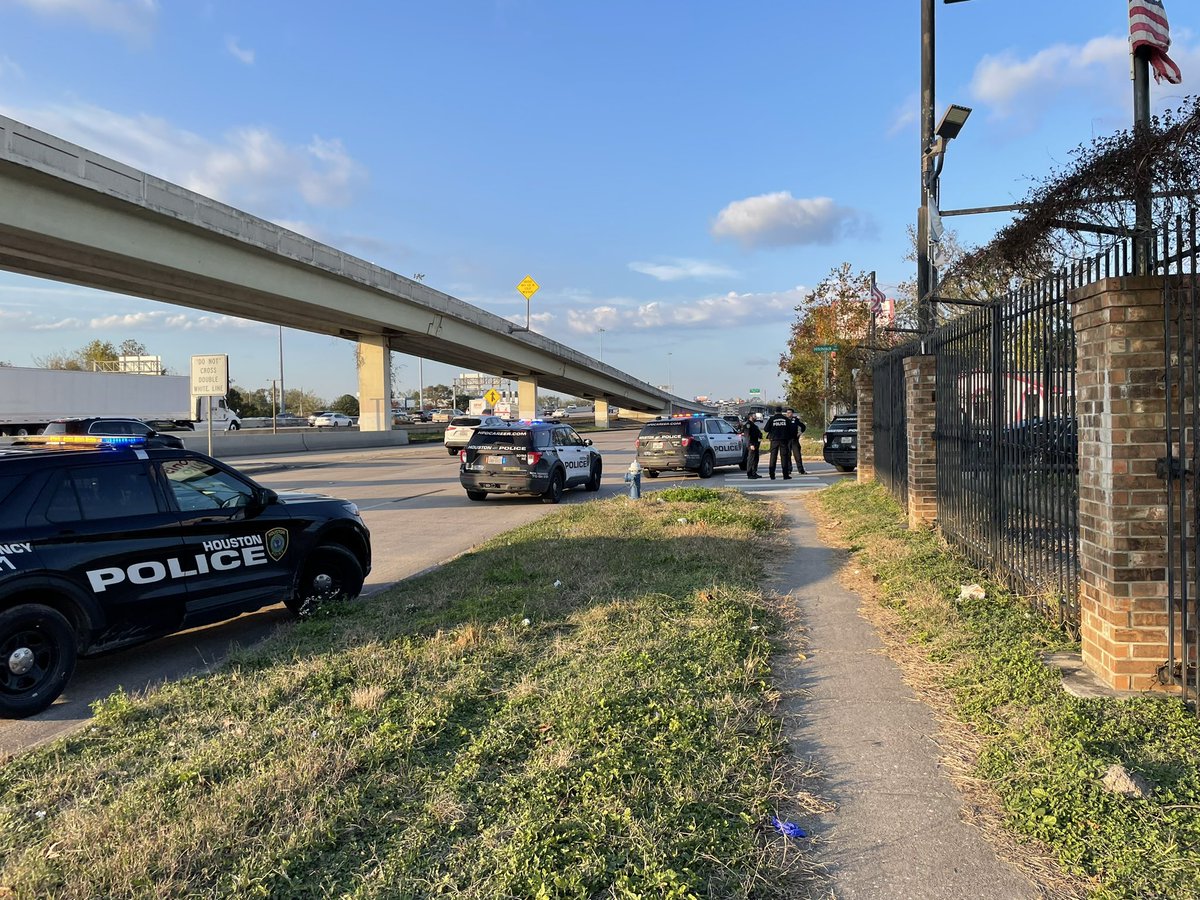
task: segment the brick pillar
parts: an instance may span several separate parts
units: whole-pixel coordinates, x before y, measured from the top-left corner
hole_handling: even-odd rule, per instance
[[[908,449],[907,476],[908,486],[907,497],[909,528],[915,528],[932,524],[937,516],[936,448],[934,434],[936,419],[935,400],[936,358],[929,355],[914,355],[903,360],[906,404],[906,432]]]
[[[1082,654],[1085,665],[1111,687],[1120,690],[1143,690],[1155,684],[1155,668],[1167,658],[1166,489],[1155,473],[1155,460],[1164,454],[1165,436],[1163,285],[1161,277],[1108,278],[1072,292],[1073,323],[1077,338],[1076,403],[1078,420],[1080,605]]]
[[[873,369],[869,364],[858,369],[854,379],[857,396],[857,458],[856,479],[858,483],[875,481],[874,459],[873,407],[874,403],[873,382]]]

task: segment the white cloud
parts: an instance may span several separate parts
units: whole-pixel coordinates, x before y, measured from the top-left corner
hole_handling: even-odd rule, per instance
[[[245,127],[230,131],[217,142],[179,128],[160,118],[146,115],[129,116],[90,104],[60,104],[34,109],[19,109],[0,106],[0,112],[127,164],[208,196],[268,217],[295,210],[297,195],[313,207],[345,206],[366,177],[365,168],[348,154],[340,141],[315,137],[305,146],[287,144],[264,127]]]
[[[239,45],[236,38],[232,36],[227,36],[225,43],[226,49],[232,56],[245,65],[253,65],[255,61],[255,51],[251,49],[245,49]]]
[[[9,76],[22,80],[24,79],[24,71],[16,62],[6,55],[0,55],[0,78],[10,77]]]
[[[608,329],[648,330],[662,328],[722,328],[775,321],[784,322],[794,317],[796,309],[810,290],[800,286],[786,291],[758,293],[731,293],[684,302],[655,301],[638,304],[624,301],[595,306],[589,309],[569,310],[567,316],[568,329],[577,334],[592,334],[598,326]]]
[[[0,308],[0,323],[6,332],[36,332],[85,330],[89,332],[136,329],[139,333],[148,332],[166,333],[171,332],[249,330],[273,331],[275,327],[254,321],[226,315],[174,310],[159,310],[130,313],[118,313],[84,319],[76,316],[57,317],[53,314],[25,309],[18,311]]]
[[[1027,57],[1007,53],[985,56],[976,66],[969,89],[975,103],[988,109],[995,117],[1014,122],[1020,127],[1031,128],[1067,97],[1084,108],[1097,109],[1097,116],[1114,111],[1126,112],[1131,96],[1128,41],[1125,36],[1107,36],[1092,39],[1082,44],[1055,44]],[[1185,86],[1175,87],[1162,83],[1151,92],[1157,109],[1177,106],[1186,86],[1200,74],[1200,48],[1191,32],[1180,29],[1169,53],[1184,72]]]
[[[909,130],[916,124],[920,105],[920,98],[918,92],[912,92],[905,99],[894,111],[892,121],[884,133],[890,138]]]
[[[737,272],[724,265],[686,258],[677,258],[668,262],[656,263],[638,261],[629,263],[629,269],[650,276],[660,281],[673,281],[692,278],[697,279],[728,278],[736,276]]]
[[[13,0],[42,15],[84,21],[93,28],[144,37],[153,27],[158,11],[158,0]]]
[[[789,192],[781,191],[732,202],[719,213],[711,229],[713,236],[719,238],[734,238],[747,247],[764,246],[781,246],[832,243],[844,235],[865,228],[865,222],[856,211],[837,205],[830,197],[794,198]]]

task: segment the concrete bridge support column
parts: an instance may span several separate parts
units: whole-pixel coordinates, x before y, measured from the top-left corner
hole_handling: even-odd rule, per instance
[[[359,338],[358,346],[359,428],[361,432],[390,431],[392,426],[390,350],[386,336],[365,335]]]
[[[595,425],[600,428],[608,428],[610,423],[608,413],[609,405],[607,399],[603,398],[599,398],[594,402],[595,418]]]
[[[518,417],[523,420],[530,420],[538,417],[537,397],[538,383],[536,376],[523,376],[518,381]]]

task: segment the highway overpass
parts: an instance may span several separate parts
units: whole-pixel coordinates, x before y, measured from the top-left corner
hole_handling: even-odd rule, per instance
[[[696,411],[703,409],[546,337],[515,329],[511,322],[416,281],[13,120],[0,115],[0,267],[7,270],[358,341],[360,421],[363,430],[390,429],[391,370],[388,351],[399,351],[518,381],[521,417],[534,416],[537,388],[597,400],[597,415],[610,404],[637,412]]]

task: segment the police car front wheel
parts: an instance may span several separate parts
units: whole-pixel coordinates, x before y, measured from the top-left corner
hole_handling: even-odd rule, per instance
[[[24,604],[0,612],[0,716],[7,718],[21,718],[38,713],[50,706],[63,690],[74,671],[77,651],[75,636],[68,620],[56,610],[39,604]]]
[[[315,548],[305,561],[295,596],[284,602],[295,615],[302,617],[312,614],[322,604],[352,600],[361,592],[364,578],[363,568],[354,554],[342,546],[327,544]]]

